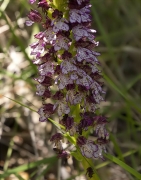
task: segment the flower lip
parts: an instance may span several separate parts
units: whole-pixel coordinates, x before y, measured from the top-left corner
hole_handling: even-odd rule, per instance
[[[47,62],[43,64],[38,67],[39,74],[42,76],[48,76],[52,77],[52,76],[54,73],[54,66],[52,62],[50,61],[48,62]]]
[[[45,104],[38,110],[38,114],[40,115],[39,121],[44,122],[48,119],[50,115],[54,113],[53,106],[52,104],[48,103],[49,104]]]
[[[69,114],[70,112],[70,108],[67,103],[63,100],[62,101],[56,102],[54,105],[53,109],[57,111],[58,115],[61,116],[64,114]]]
[[[48,89],[47,89],[43,86],[39,84],[38,86],[37,84],[37,90],[39,90],[35,93],[39,96],[44,96],[41,98],[47,99],[45,98],[50,98],[51,96],[51,91]]]
[[[30,25],[34,24],[34,22],[30,20],[26,20],[25,22],[26,26],[32,26]]]
[[[60,34],[57,38],[57,39],[54,46],[54,50],[57,51],[61,49],[63,49],[68,50],[69,46],[68,47],[69,41],[69,39],[61,35]]]
[[[87,6],[86,6],[79,10],[77,9],[71,9],[69,13],[70,15],[70,17],[69,18],[71,23],[80,23],[91,22],[90,9],[91,6],[89,5]]]
[[[68,22],[66,19],[63,18],[59,19],[61,18],[57,19],[56,19],[52,21],[51,26],[53,26],[53,30],[56,34],[57,33],[61,31],[69,31],[69,27]]]
[[[95,37],[93,34],[93,33],[97,32],[94,30],[90,30],[90,29],[86,27],[86,24],[85,26],[83,25],[77,24],[77,26],[74,26],[72,29],[73,35],[75,40],[78,41],[84,38],[89,40],[90,42],[94,42],[93,41]]]

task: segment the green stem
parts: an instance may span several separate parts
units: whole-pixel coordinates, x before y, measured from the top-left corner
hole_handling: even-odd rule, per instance
[[[87,171],[87,168],[90,167],[93,169],[94,173],[91,179],[90,177],[89,180],[100,180],[100,179],[95,168],[93,161],[90,159],[88,159],[82,155],[80,151],[78,152],[81,154],[83,161],[82,159],[82,164],[85,171]]]
[[[57,9],[62,11],[64,8],[64,4],[68,3],[67,2],[66,0],[53,0],[53,3],[54,5]]]
[[[84,170],[87,171],[87,168],[90,167],[93,169],[94,173],[92,178],[89,178],[89,180],[100,180],[100,179],[95,168],[94,164],[92,160],[87,158],[82,155],[79,148],[76,144],[76,139],[75,141],[74,137],[70,136],[69,133],[66,133],[65,136],[68,140],[70,143],[74,144],[77,149],[78,158],[79,157],[81,157],[79,158],[83,160],[81,161],[83,166]]]
[[[92,166],[92,162],[93,163],[91,160],[86,161],[85,158],[82,162],[83,167],[86,171],[88,167],[93,167]],[[88,179],[90,180],[100,180],[100,179],[95,169],[93,176],[91,176],[93,177]],[[93,165],[94,167],[94,164]],[[93,169],[94,168],[92,168],[92,169]],[[90,165],[91,165],[91,166],[90,166]]]

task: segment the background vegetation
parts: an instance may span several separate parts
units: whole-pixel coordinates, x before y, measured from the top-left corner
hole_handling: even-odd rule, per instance
[[[0,92],[0,179],[11,180],[25,180],[29,179],[37,180],[41,180],[45,179],[50,180],[73,179],[80,180],[85,178],[84,173],[81,166],[81,162],[78,162],[73,158],[66,161],[57,159],[52,150],[52,145],[49,141],[50,136],[54,133],[55,129],[51,123],[38,123],[38,113],[32,111],[38,109],[41,105],[40,99],[35,95],[36,87],[33,79],[36,75],[36,68],[32,65],[28,45],[34,41],[33,34],[39,31],[39,27],[35,25],[31,27],[26,27],[25,22],[30,6],[27,0],[0,0]],[[110,132],[110,142],[107,148],[109,153],[104,162],[96,159],[95,163],[102,180],[128,180],[141,179],[141,147],[141,99],[140,95],[141,73],[141,38],[141,20],[140,15],[141,5],[140,0],[92,0],[93,28],[97,30],[96,39],[100,44],[96,51],[101,52],[100,60],[103,70],[106,92],[106,101],[101,104],[101,113],[106,115],[109,119],[108,127]]]

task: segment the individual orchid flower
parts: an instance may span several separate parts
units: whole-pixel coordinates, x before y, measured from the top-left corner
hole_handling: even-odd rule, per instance
[[[55,147],[59,150],[63,150],[62,143],[63,137],[61,133],[57,133],[53,135],[50,140],[51,141],[55,144]]]
[[[61,121],[61,125],[62,124],[65,126],[66,130],[66,132],[67,130],[72,137],[76,132],[77,130],[77,126],[75,122],[74,123],[74,118],[72,117],[67,116],[69,115],[65,115]]]
[[[53,43],[56,39],[56,35],[53,31],[52,27],[49,27],[44,33],[44,34],[43,38],[44,42],[51,44],[53,44]]]
[[[46,100],[46,98],[50,98],[51,96],[51,91],[44,86],[40,84],[37,85],[37,90],[36,94],[39,96],[43,96]]]
[[[70,62],[67,58],[66,61],[63,61],[60,66],[63,74],[68,74],[70,72],[77,71],[77,67],[72,63],[71,64],[71,60]]]
[[[70,10],[69,15],[70,13],[70,22],[73,23],[89,22],[91,21],[90,12],[90,10],[89,10],[91,6],[89,5],[90,6],[85,6],[85,7],[79,10],[78,9],[74,9]]]
[[[78,47],[77,52],[77,59],[80,63],[82,60],[89,61],[87,62],[92,61],[95,63],[99,63],[96,57],[96,55],[99,55],[93,51],[90,51],[89,49]]]
[[[53,31],[56,33],[60,31],[69,31],[69,25],[67,24],[68,22],[66,19],[62,18],[61,19],[53,20],[51,25],[53,26]]]
[[[53,73],[54,75],[54,66],[52,62],[50,61],[48,62],[47,62],[43,64],[38,67],[38,70],[41,76],[52,76]]]
[[[67,38],[60,35],[57,37],[56,43],[55,41],[54,50],[56,51],[60,51],[58,50],[63,49],[68,50],[69,46],[68,47],[69,39],[67,39]]]
[[[80,148],[82,155],[86,157],[87,158],[95,158],[95,157],[97,154],[98,149],[98,145],[94,144],[94,142],[86,139],[85,137],[81,136],[79,136],[77,140],[77,143]]]
[[[57,111],[59,117],[63,115],[64,114],[69,114],[70,110],[69,105],[68,107],[67,103],[64,102],[66,101],[59,101],[61,102],[56,102],[54,105],[53,109]]]
[[[30,26],[34,23],[37,22],[38,23],[42,21],[42,17],[40,13],[36,10],[32,10],[32,8],[30,12],[28,15],[29,20],[26,21],[26,25],[29,26]],[[32,1],[33,3],[36,1]]]
[[[88,29],[87,27],[80,25],[76,25],[78,26],[73,27],[72,31],[74,36],[74,39],[77,41],[82,40],[80,39],[86,38],[91,42],[93,42],[94,37],[93,33],[97,32],[96,31],[91,29]]]
[[[69,84],[73,84],[73,82],[68,75],[60,74],[56,80],[57,85],[58,83],[58,87],[59,89],[63,89]],[[59,80],[59,84],[58,82]]]
[[[42,55],[40,54],[43,54],[45,50],[45,44],[46,44],[43,40],[39,40],[39,41],[32,44],[30,46],[32,50],[31,53],[31,55],[36,55],[36,58],[38,58]]]
[[[47,121],[47,120],[50,116],[50,115],[54,113],[53,104],[49,103],[48,104],[44,104],[43,107],[40,108],[38,112],[38,113],[40,116],[40,117],[39,121],[43,122]]]

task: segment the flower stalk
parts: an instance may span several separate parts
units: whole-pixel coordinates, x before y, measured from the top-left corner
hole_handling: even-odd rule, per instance
[[[104,100],[102,94],[106,93],[102,89],[103,82],[101,80],[102,76],[99,70],[100,63],[97,58],[100,54],[94,50],[98,43],[94,40],[95,38],[94,34],[96,31],[91,28],[91,22],[92,20],[90,12],[90,1],[88,0],[30,0],[30,4],[37,3],[37,10],[31,10],[28,16],[29,20],[25,21],[27,25],[30,26],[34,23],[39,23],[43,30],[35,35],[34,36],[37,41],[30,45],[31,49],[31,54],[36,58],[32,61],[38,67],[39,76],[34,79],[38,82],[36,94],[42,97],[42,106],[38,112],[40,116],[39,121],[44,122],[48,121],[52,115],[56,114],[58,117],[60,125],[60,132],[58,132],[52,136],[51,140],[54,145],[54,150],[60,158],[65,158],[69,157],[69,153],[63,149],[62,143],[64,138],[67,138],[70,143],[74,145],[77,150],[77,153],[81,153],[83,165],[86,171],[88,177],[94,180],[99,180],[91,160],[92,159],[104,159],[102,153],[106,151],[105,145],[107,144],[109,135],[105,127],[107,122],[107,118],[98,114],[98,111],[100,102]],[[88,136],[92,130],[96,140],[94,141],[90,140]],[[53,103],[48,102],[48,99],[52,99]]]

